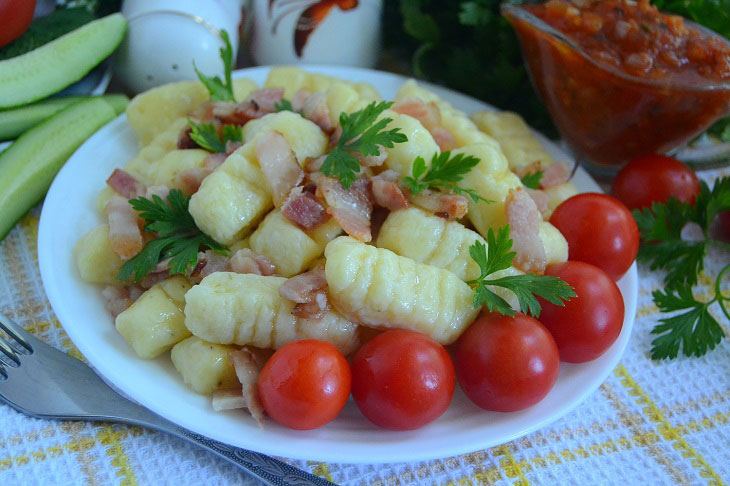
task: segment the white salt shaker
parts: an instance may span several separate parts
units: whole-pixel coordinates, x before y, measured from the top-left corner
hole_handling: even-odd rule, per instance
[[[252,0],[251,53],[257,64],[325,63],[365,67],[373,67],[378,59],[380,49],[382,0],[332,0],[326,1]]]
[[[115,58],[114,67],[115,76],[128,90],[137,93],[162,84],[182,80],[197,79],[193,66],[193,60],[199,70],[207,75],[222,75],[222,63],[218,50],[224,45],[219,30],[224,29],[228,32],[234,51],[234,60],[237,52],[243,0],[125,0],[122,6],[122,13],[128,21],[128,32]]]

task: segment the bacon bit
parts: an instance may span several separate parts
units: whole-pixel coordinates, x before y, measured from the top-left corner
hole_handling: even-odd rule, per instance
[[[355,155],[363,166],[368,167],[376,167],[380,166],[384,163],[388,156],[388,155],[385,149],[382,145],[378,145],[379,152],[378,155],[372,156],[364,156],[358,153],[352,154]]]
[[[326,292],[322,291],[315,294],[315,298],[311,302],[305,303],[300,303],[296,304],[292,311],[292,315],[298,318],[312,320],[319,320],[323,318],[330,309]]]
[[[132,175],[121,169],[115,168],[112,173],[106,181],[107,185],[118,194],[125,197],[127,200],[135,198],[145,193],[145,184],[138,180]]]
[[[548,215],[549,211],[549,197],[544,191],[540,190],[535,190],[528,188],[524,188],[533,200],[542,216],[544,218]]]
[[[302,88],[293,96],[291,101],[292,107],[295,111],[301,112],[305,103],[312,93],[308,90],[306,88]]]
[[[257,90],[251,93],[242,104],[249,104],[255,106],[256,110],[264,114],[276,112],[276,104],[282,101],[284,93],[284,88],[268,88]]]
[[[225,146],[225,153],[219,155],[224,155],[223,159],[224,161],[226,157],[230,155],[238,149],[243,146],[243,143],[238,141],[228,140],[227,139]]]
[[[192,126],[186,125],[181,131],[178,137],[177,144],[177,149],[194,149],[199,148],[199,145],[191,139]]]
[[[242,387],[229,389],[215,390],[212,395],[212,407],[214,411],[221,411],[246,408],[246,403],[243,397]]]
[[[264,410],[258,395],[257,382],[261,369],[264,363],[257,355],[254,351],[247,346],[245,346],[239,350],[230,353],[230,357],[233,362],[234,368],[238,379],[241,384],[243,401],[245,406],[259,425],[263,428]]]
[[[452,134],[443,127],[434,127],[429,131],[442,152],[453,150],[457,148],[457,144]]]
[[[567,165],[560,163],[553,163],[544,168],[544,172],[540,182],[541,188],[546,189],[553,187],[566,182],[570,179],[571,171]]]
[[[213,153],[209,155],[204,159],[204,168],[209,169],[211,172],[224,163],[227,158],[229,154],[217,153]]]
[[[199,253],[199,262],[202,261],[206,264],[200,269],[199,274],[201,279],[213,273],[228,271],[229,267],[230,259],[211,250],[206,250],[205,252]]]
[[[124,260],[130,259],[140,251],[144,245],[142,234],[138,225],[136,216],[134,211],[128,200],[115,194],[108,202],[105,208],[107,215],[109,226],[109,236],[113,251]]]
[[[468,200],[465,196],[443,193],[427,189],[417,195],[408,192],[408,199],[413,204],[436,214],[449,220],[453,220],[462,218],[468,213]]]
[[[343,230],[349,235],[363,242],[371,242],[370,219],[373,208],[372,193],[370,189],[370,181],[366,178],[360,178],[353,183],[348,190],[344,189],[339,180],[321,175],[318,179],[318,193],[322,195],[328,205],[327,212],[333,216]]]
[[[239,104],[228,102],[207,102],[190,114],[200,120],[209,122],[214,120],[224,124],[244,125],[249,121],[263,116],[276,111],[275,104],[282,99],[284,92],[282,88],[255,90],[243,102]]]
[[[129,307],[134,301],[130,296],[129,287],[124,287],[106,286],[101,293],[105,300],[105,308],[109,311],[113,318],[117,316]]]
[[[275,266],[264,256],[258,255],[249,249],[240,249],[232,256],[229,263],[229,267],[231,271],[242,274],[254,274],[268,276],[275,274]]]
[[[181,190],[184,194],[189,195],[193,194],[198,191],[200,186],[205,178],[213,172],[206,168],[192,168],[181,172],[175,178],[173,185]]]
[[[281,207],[292,189],[303,181],[304,175],[286,138],[278,132],[271,130],[262,134],[257,138],[256,149],[259,164],[271,188],[273,201],[276,207]]]
[[[315,92],[307,98],[301,108],[303,116],[319,126],[323,131],[327,133],[331,132],[334,128],[330,119],[330,115],[325,92]]]
[[[547,264],[545,248],[539,235],[539,226],[542,218],[537,206],[527,192],[521,189],[516,190],[512,189],[506,199],[505,208],[506,215],[511,231],[511,237],[513,241],[513,249],[517,254],[513,262],[515,267],[525,272],[543,274]]]
[[[304,166],[304,170],[309,173],[315,172],[319,172],[327,157],[326,154],[316,158],[309,158],[305,160]]]
[[[316,198],[312,193],[303,191],[299,186],[291,192],[289,197],[282,208],[282,214],[290,221],[305,230],[312,230],[327,221],[330,217],[325,208]]]
[[[338,124],[330,135],[330,139],[329,146],[330,149],[336,146],[342,134],[342,129],[341,125]]]
[[[296,276],[290,278],[279,287],[279,294],[284,298],[296,303],[306,303],[313,302],[317,293],[326,289],[327,287],[324,265],[318,265],[313,269]]]
[[[372,185],[372,191],[374,199],[376,205],[389,209],[391,211],[408,208],[409,204],[407,198],[397,182],[389,179],[390,173],[395,171],[385,171],[385,172],[371,179]]]

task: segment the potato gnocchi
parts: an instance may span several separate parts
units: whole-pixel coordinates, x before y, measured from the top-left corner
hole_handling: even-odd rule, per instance
[[[119,333],[141,359],[154,359],[167,353],[186,386],[205,396],[240,386],[230,354],[245,346],[274,350],[294,341],[313,338],[328,341],[346,355],[355,352],[364,338],[385,329],[407,329],[422,332],[442,344],[452,344],[481,311],[473,306],[473,290],[467,282],[480,277],[480,269],[468,251],[476,241],[486,245],[487,231],[507,225],[507,207],[512,193],[525,189],[515,170],[538,160],[553,163],[524,123],[510,114],[478,113],[472,119],[414,81],[405,82],[396,96],[396,104],[378,116],[391,119],[387,129],[398,129],[408,140],[381,149],[381,156],[362,161],[362,179],[348,191],[319,171],[326,155],[338,141],[341,114],[351,114],[382,98],[373,86],[303,71],[294,67],[272,67],[261,90],[251,79],[236,79],[233,88],[237,105],[211,101],[201,82],[184,82],[158,87],[134,98],[126,115],[141,144],[139,154],[125,165],[120,181],[109,181],[97,200],[101,215],[114,197],[164,196],[174,188],[191,193],[188,211],[198,229],[228,249],[228,256],[199,248],[197,263],[184,274],[170,275],[163,260],[139,282],[120,282],[117,277],[126,260],[115,253],[109,224],[100,225],[79,239],[74,256],[82,280],[103,286],[118,302],[107,302]],[[401,180],[413,174],[413,163],[419,156],[429,165],[433,156],[447,149],[481,160],[458,184],[491,202],[468,200],[467,216],[458,221],[449,214],[414,206]],[[219,134],[224,117],[240,117],[242,142],[226,144],[226,153],[211,153],[189,137],[188,119],[200,119],[217,125]],[[282,185],[277,168],[284,156],[268,159],[256,144],[271,139],[272,133],[290,147],[288,168],[298,177],[287,187],[287,198],[273,195]],[[540,219],[539,234],[548,264],[567,260],[567,241],[555,227]],[[382,227],[373,227],[373,241],[367,244],[354,238],[352,218],[369,231],[375,207],[388,208]],[[569,182],[545,191],[551,210],[575,190]],[[430,110],[431,122],[397,106],[415,100]],[[292,111],[275,109],[268,95],[307,107]],[[517,308],[517,299],[509,289],[489,288]],[[129,209],[127,231],[140,231],[141,220]],[[514,266],[493,274],[492,278],[524,274]],[[196,176],[196,186],[182,182]],[[145,242],[156,237],[145,232]]]

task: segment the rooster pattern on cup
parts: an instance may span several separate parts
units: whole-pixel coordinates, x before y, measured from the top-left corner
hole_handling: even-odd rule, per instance
[[[272,25],[272,34],[276,34],[279,25],[283,18],[295,12],[304,6],[305,8],[300,15],[295,27],[294,40],[294,49],[297,57],[301,57],[304,48],[310,36],[324,20],[333,8],[337,7],[343,11],[353,10],[359,5],[359,0],[323,0],[319,1],[305,0],[269,0],[268,7],[269,19],[275,15],[274,11],[277,10],[275,19]]]

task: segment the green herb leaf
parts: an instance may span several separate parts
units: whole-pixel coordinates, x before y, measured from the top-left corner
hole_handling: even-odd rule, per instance
[[[196,123],[189,119],[189,123],[191,127],[190,138],[203,149],[213,152],[226,153],[226,142],[230,141],[239,142],[243,142],[242,127],[234,125],[222,125],[220,136],[219,134],[216,125],[212,123]]]
[[[224,255],[227,251],[225,246],[221,245],[198,229],[188,210],[190,196],[185,196],[180,190],[172,189],[167,197],[167,201],[162,200],[159,196],[153,195],[151,200],[141,197],[128,201],[146,223],[143,229],[148,232],[158,233],[158,237],[147,242],[141,251],[122,266],[116,278],[123,282],[133,281],[138,282],[154,269],[161,259],[171,258],[168,265],[171,274],[185,274],[197,264],[197,255],[201,248],[209,248]]]
[[[380,114],[391,106],[393,102],[372,102],[363,109],[350,114],[344,112],[340,114],[340,122],[342,133],[337,144],[328,154],[321,168],[321,172],[328,176],[338,178],[345,190],[356,180],[360,170],[359,159],[352,154],[358,153],[364,156],[377,156],[380,152],[379,146],[391,148],[397,143],[407,142],[407,137],[397,128],[389,130],[384,129],[393,120],[389,118],[377,119]]]
[[[293,112],[296,110],[294,110],[290,100],[286,99],[287,98],[283,98],[279,101],[275,102],[275,108],[277,112],[285,111],[289,111]]]
[[[544,174],[544,170],[539,170],[526,174],[521,180],[522,184],[526,187],[535,190],[539,189],[540,183],[542,178]]]
[[[471,26],[477,26],[488,25],[489,21],[491,20],[492,14],[487,1],[481,0],[483,1],[474,1],[462,2],[460,6],[459,17],[461,24]]]
[[[461,188],[456,184],[464,178],[462,177],[479,163],[480,159],[473,156],[460,153],[453,156],[448,151],[440,154],[437,153],[433,155],[430,166],[426,167],[425,160],[419,156],[414,161],[412,171],[413,176],[403,178],[404,185],[414,194],[418,194],[427,189],[434,188],[445,189],[460,195],[468,195],[475,203],[481,200],[488,203],[494,202],[481,197],[474,190]]]
[[[227,101],[236,102],[233,90],[232,78],[233,60],[233,51],[227,31],[223,29],[220,33],[225,45],[220,49],[219,53],[224,65],[224,81],[217,76],[209,77],[201,73],[193,63],[195,71],[198,77],[208,90],[210,94],[210,101]]]
[[[527,274],[503,277],[495,279],[486,279],[493,273],[510,267],[516,254],[510,251],[513,243],[509,236],[509,225],[499,228],[497,235],[490,229],[487,235],[487,246],[477,240],[470,248],[470,255],[480,268],[480,275],[477,279],[467,282],[475,291],[473,302],[475,309],[486,305],[489,311],[496,311],[502,314],[512,316],[516,313],[505,300],[487,287],[491,286],[505,288],[514,292],[517,297],[521,311],[539,318],[541,307],[536,295],[556,305],[564,305],[564,301],[576,296],[573,288],[564,281],[556,277]]]
[[[724,336],[722,328],[709,311],[709,306],[713,301],[706,303],[695,300],[691,286],[686,284],[681,284],[676,289],[658,290],[653,292],[654,301],[661,312],[687,311],[673,316],[660,319],[661,324],[655,326],[651,333],[661,335],[653,340],[651,354],[653,359],[676,358],[681,346],[684,356],[701,356],[716,346]]]

